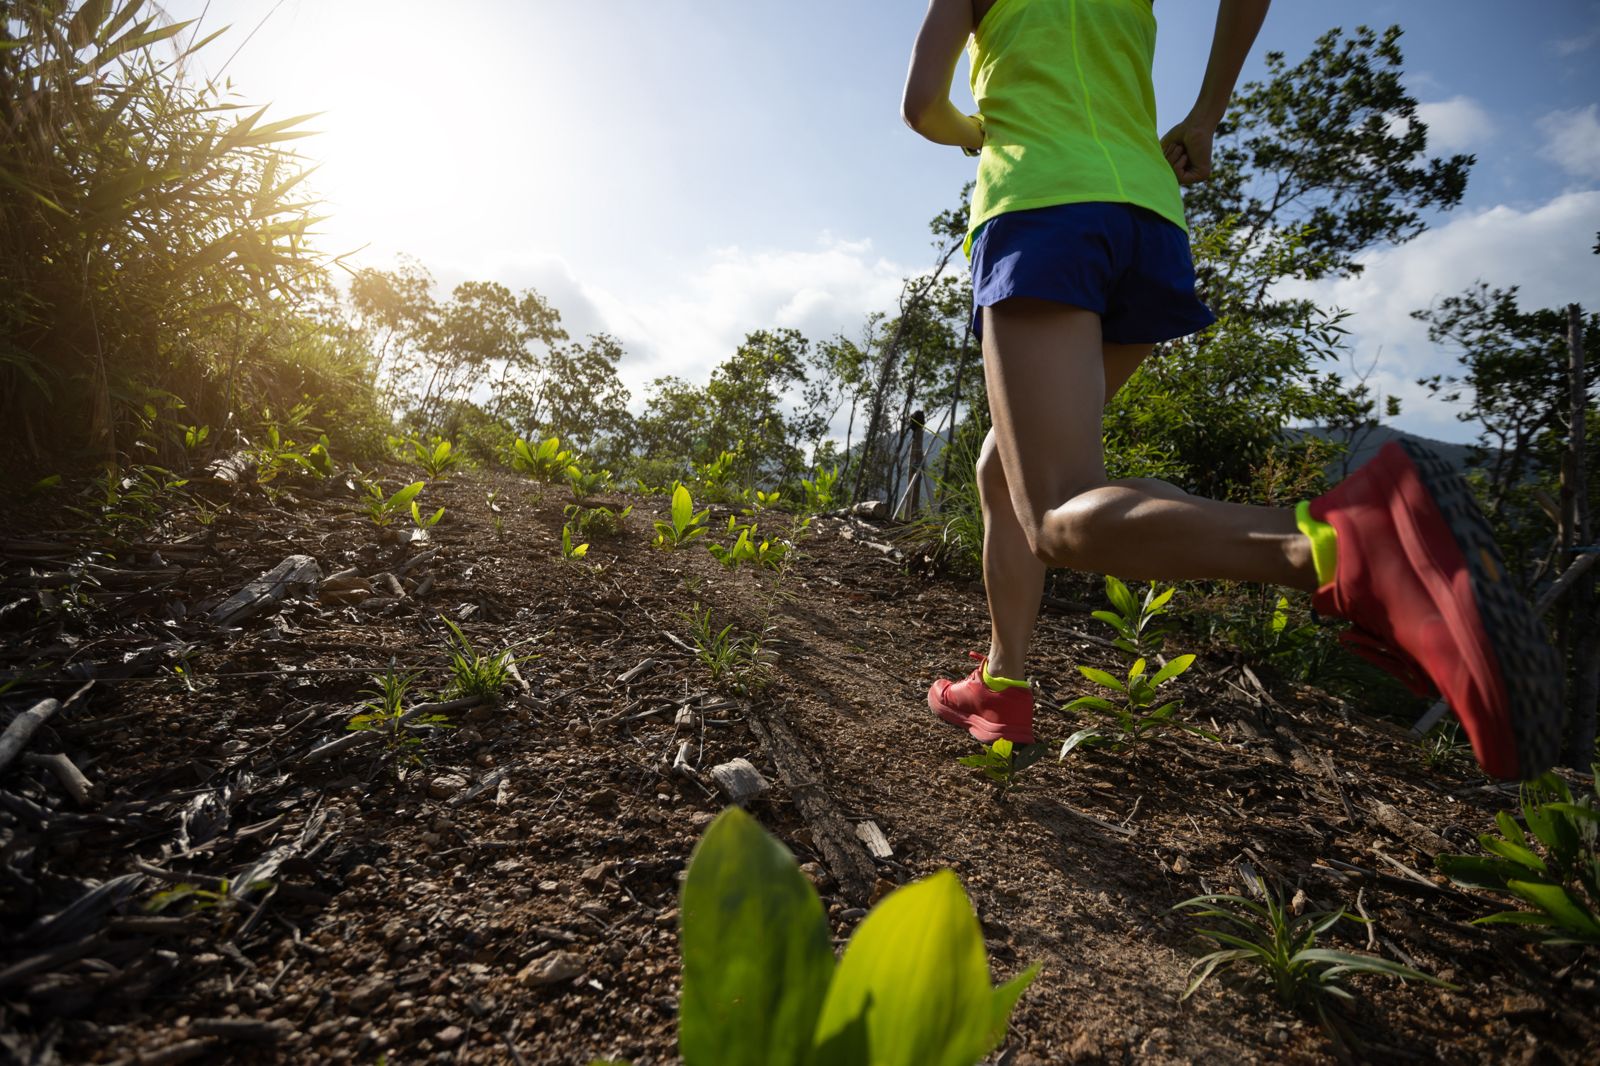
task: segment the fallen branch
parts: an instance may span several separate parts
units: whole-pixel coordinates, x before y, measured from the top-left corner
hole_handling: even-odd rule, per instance
[[[0,736],[0,774],[4,771],[16,757],[38,729],[56,713],[62,705],[58,700],[46,699],[16,716]]]

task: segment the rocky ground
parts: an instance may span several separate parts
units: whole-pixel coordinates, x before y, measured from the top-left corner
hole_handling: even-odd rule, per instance
[[[1177,635],[1167,650],[1202,656],[1176,686],[1191,719],[1222,739],[1162,734],[1129,752],[1044,757],[1005,796],[957,760],[977,745],[930,716],[923,695],[934,677],[963,675],[988,634],[981,586],[922,570],[890,547],[894,529],[847,516],[816,518],[783,578],[722,569],[699,545],[670,553],[649,546],[661,498],[639,499],[616,539],[595,539],[583,563],[561,559],[564,489],[479,471],[429,485],[423,501],[447,512],[425,542],[373,527],[344,479],[292,483],[270,499],[257,488],[205,490],[223,509],[203,525],[185,503],[122,549],[33,505],[10,508],[0,552],[1,722],[49,697],[63,703],[0,778],[0,1047],[17,1062],[503,1062],[676,1061],[677,885],[700,832],[727,800],[711,769],[742,757],[771,785],[746,804],[817,881],[840,942],[887,889],[945,866],[958,872],[979,911],[997,981],[1037,961],[1043,969],[1018,1006],[999,1063],[1300,1061],[1593,1062],[1600,1047],[1596,951],[1539,947],[1518,931],[1467,924],[1497,905],[1434,874],[1434,851],[1468,850],[1516,794],[1486,781],[1466,756],[1431,767],[1404,728]],[[1342,1047],[1316,1019],[1284,1009],[1262,987],[1216,980],[1179,1005],[1197,945],[1194,921],[1169,908],[1202,891],[1244,891],[1263,879],[1307,907],[1359,908],[1373,923],[1339,925],[1329,943],[1403,962],[1457,984],[1459,991],[1354,977]],[[378,673],[416,672],[405,706],[431,700],[448,678],[447,618],[483,653],[513,647],[522,661],[498,702],[440,708],[452,726],[405,750],[346,730]],[[1127,668],[1101,624],[1061,603],[1043,618],[1036,655],[1041,734],[1058,742],[1083,723],[1061,707],[1092,688],[1074,667]],[[765,633],[765,676],[713,680],[695,652],[695,609],[732,635]],[[277,588],[235,595],[294,556]]]

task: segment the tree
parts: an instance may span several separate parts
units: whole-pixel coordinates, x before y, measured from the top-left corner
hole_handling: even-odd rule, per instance
[[[545,364],[544,409],[541,434],[554,434],[589,463],[605,466],[620,465],[632,445],[635,424],[627,408],[631,395],[616,372],[624,352],[619,342],[607,334],[592,335],[585,344],[574,343],[553,348]]]
[[[1191,225],[1201,233],[1236,217],[1235,236],[1247,250],[1271,243],[1275,231],[1299,230],[1304,254],[1296,273],[1306,278],[1359,273],[1358,253],[1378,243],[1403,243],[1425,229],[1422,208],[1448,209],[1461,202],[1474,156],[1426,159],[1427,127],[1417,116],[1417,102],[1402,85],[1401,27],[1391,26],[1381,34],[1361,25],[1348,39],[1338,27],[1321,36],[1307,58],[1290,68],[1282,52],[1266,53],[1269,81],[1247,83],[1234,97],[1215,139],[1211,179],[1188,190],[1185,204]],[[1253,294],[1257,303],[1266,296],[1264,287]]]

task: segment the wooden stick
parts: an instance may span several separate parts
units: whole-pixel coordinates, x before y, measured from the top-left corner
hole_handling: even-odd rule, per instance
[[[60,709],[62,703],[53,699],[45,699],[15,717],[0,737],[0,773],[4,771],[43,724]]]
[[[88,806],[91,798],[91,786],[88,780],[65,753],[45,754],[25,753],[22,758],[25,764],[45,767],[52,771],[62,785],[80,806]]]

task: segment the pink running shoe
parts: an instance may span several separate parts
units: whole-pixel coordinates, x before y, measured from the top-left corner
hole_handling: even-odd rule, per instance
[[[970,651],[968,656],[980,664],[964,679],[957,682],[940,679],[929,688],[928,701],[930,707],[943,721],[965,728],[970,735],[986,744],[1004,738],[1016,744],[1032,744],[1035,740],[1033,730],[1034,702],[1031,687],[1011,687],[998,691],[991,690],[981,678],[987,657]]]
[[[1420,695],[1428,690],[1419,673],[1441,694],[1459,719],[1483,768],[1499,779],[1530,779],[1550,768],[1559,756],[1565,717],[1561,661],[1529,604],[1513,585],[1489,527],[1464,481],[1437,456],[1410,441],[1391,441],[1367,463],[1327,493],[1309,502],[1311,517],[1333,525],[1338,537],[1335,579],[1315,592],[1312,604],[1319,613],[1352,621],[1357,630],[1350,639],[1356,650],[1394,672]]]

